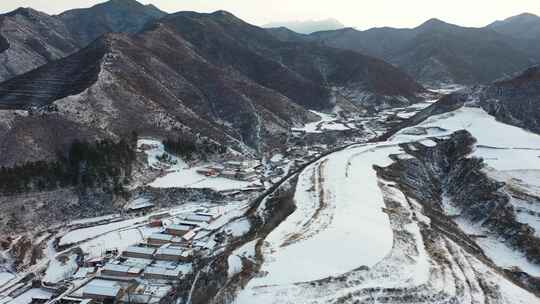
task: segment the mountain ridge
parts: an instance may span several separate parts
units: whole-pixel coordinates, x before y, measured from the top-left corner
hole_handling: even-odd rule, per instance
[[[220,11],[209,14],[186,12],[171,15],[149,24],[136,34],[108,33],[76,53],[0,84],[0,105],[11,111],[29,111],[35,113],[28,118],[42,124],[58,125],[57,119],[71,123],[71,127],[65,130],[56,131],[59,136],[67,138],[119,138],[133,131],[157,138],[176,136],[197,137],[249,153],[258,153],[273,146],[285,144],[282,137],[291,127],[301,125],[317,117],[306,109],[331,109],[334,91],[330,87],[345,87],[359,96],[356,105],[367,110],[390,104],[412,104],[425,90],[408,76],[395,68],[379,60],[348,51],[301,43],[286,43],[279,41],[262,29],[248,24],[229,13]],[[2,165],[8,165],[38,158],[27,158],[17,150],[42,151],[32,155],[53,157],[56,152],[29,133],[29,138],[15,143],[11,141],[0,148],[9,152]],[[14,118],[13,127],[4,128],[5,137],[14,138],[20,131],[19,118]],[[49,84],[39,88],[34,84]]]
[[[53,61],[63,58],[86,46],[101,35],[110,32],[137,32],[148,22],[166,15],[154,6],[145,6],[134,0],[112,0],[89,8],[70,10],[58,15],[51,15],[29,8],[20,7],[10,12],[0,15],[0,60],[4,63],[0,68],[0,81],[4,81]]]
[[[269,30],[275,34],[277,38],[292,41],[309,41],[343,49],[347,49],[383,59],[403,69],[422,83],[434,86],[446,83],[455,83],[467,85],[478,84],[486,84],[504,77],[508,77],[540,61],[537,50],[540,50],[540,36],[535,34],[525,38],[519,35],[506,32],[493,26],[479,27],[464,27],[448,23],[433,17],[415,28],[394,28],[388,27],[376,28],[360,31],[351,28],[332,31],[317,32],[306,36],[300,36],[273,29]],[[540,29],[540,19],[525,15],[535,20],[534,25]],[[522,27],[517,32],[530,33]]]

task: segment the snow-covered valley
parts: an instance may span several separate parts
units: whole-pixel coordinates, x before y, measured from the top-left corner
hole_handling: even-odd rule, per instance
[[[533,260],[534,248],[517,246],[513,234],[492,229],[501,210],[509,212],[509,232],[516,227],[531,227],[526,237],[538,237],[540,214],[540,136],[497,121],[479,107],[469,106],[431,117],[416,125],[402,129],[384,141],[374,141],[375,137],[389,130],[386,122],[411,117],[434,103],[429,101],[409,107],[386,110],[374,116],[355,119],[354,128],[367,132],[365,140],[357,143],[345,142],[342,148],[320,145],[275,154],[254,171],[261,180],[244,181],[236,177],[219,176],[226,166],[242,166],[243,161],[214,160],[187,162],[166,152],[162,143],[153,139],[139,139],[138,148],[155,177],[145,185],[157,193],[182,189],[196,192],[171,205],[154,206],[153,195],[141,193],[126,203],[124,211],[150,207],[151,212],[119,213],[88,219],[74,220],[41,237],[45,253],[36,264],[14,275],[12,270],[0,273],[0,291],[25,304],[34,295],[58,299],[58,295],[41,288],[30,288],[26,275],[33,274],[47,284],[72,286],[66,295],[82,298],[84,286],[90,286],[103,278],[103,274],[81,265],[104,258],[118,265],[151,270],[166,265],[161,262],[134,258],[125,260],[122,253],[135,246],[155,246],[148,242],[160,242],[158,246],[170,246],[179,240],[167,234],[170,226],[192,224],[185,218],[199,214],[221,214],[210,223],[199,224],[193,231],[194,238],[183,245],[198,251],[190,264],[173,265],[182,270],[183,294],[190,297],[204,297],[207,284],[221,284],[214,300],[230,303],[483,303],[539,303],[536,284],[540,268]],[[335,124],[349,125],[340,115],[318,113],[322,120],[291,131],[322,137],[336,131]],[[451,187],[455,182],[474,198],[493,197],[495,207],[489,207],[488,216],[481,216],[483,205],[472,201],[473,208],[467,208],[467,194],[460,195]],[[466,185],[468,176],[479,174],[480,195]],[[287,215],[287,204],[280,206],[280,198],[289,191],[294,209]],[[477,164],[476,158],[483,158],[483,165]],[[265,176],[280,171],[270,179]]]
[[[262,259],[259,271],[239,293],[234,303],[343,303],[347,302],[436,303],[479,303],[494,301],[498,303],[540,303],[539,299],[532,293],[515,285],[500,269],[518,269],[533,277],[539,277],[539,265],[532,262],[522,253],[499,235],[490,232],[488,227],[461,214],[461,210],[451,202],[441,203],[442,218],[456,222],[447,227],[439,227],[440,218],[426,211],[422,203],[416,201],[397,184],[381,178],[375,167],[388,167],[395,159],[405,161],[416,158],[415,154],[439,148],[439,142],[449,140],[457,130],[467,130],[477,140],[469,157],[483,158],[487,166],[483,170],[487,175],[513,181],[532,195],[538,195],[535,187],[540,165],[540,136],[499,122],[478,107],[464,107],[452,112],[434,116],[416,126],[404,129],[385,142],[356,145],[322,158],[299,173],[294,198],[296,210],[266,237],[261,248]],[[538,202],[528,203],[528,212],[517,212],[517,221],[538,230]],[[466,247],[477,247],[485,256]],[[512,198],[510,203],[524,205]],[[443,229],[458,229],[454,233]]]

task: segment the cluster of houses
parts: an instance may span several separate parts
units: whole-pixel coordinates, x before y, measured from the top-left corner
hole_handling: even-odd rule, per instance
[[[256,160],[242,160],[238,161],[228,161],[221,164],[204,167],[197,170],[197,173],[209,177],[223,177],[225,178],[243,181],[255,182],[258,178],[262,169],[262,166],[260,162]]]
[[[290,158],[294,160],[293,165],[297,167],[301,166],[306,163],[320,156],[328,150],[328,146],[324,144],[318,144],[310,146],[294,146],[287,149],[286,155]]]
[[[159,304],[172,303],[176,296],[177,288],[184,278],[192,272],[192,262],[197,252],[208,248],[208,242],[198,242],[195,237],[222,214],[218,212],[210,212],[196,211],[192,213],[180,215],[175,218],[174,224],[163,226],[162,219],[170,214],[159,214],[152,217],[149,225],[154,227],[161,226],[160,232],[148,236],[145,242],[129,247],[115,257],[102,257],[87,260],[74,277],[87,281],[75,291],[60,299],[59,304],[137,303]]]

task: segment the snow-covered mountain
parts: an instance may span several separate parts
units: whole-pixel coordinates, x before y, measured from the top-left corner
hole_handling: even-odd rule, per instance
[[[332,109],[335,105],[336,94],[342,94],[361,111],[374,110],[392,105],[410,105],[418,100],[424,89],[403,72],[380,60],[352,52],[301,43],[287,43],[279,41],[262,29],[248,24],[226,12],[220,11],[210,14],[183,12],[170,15],[150,25],[136,35],[108,34],[76,53],[0,84],[0,108],[11,110],[31,110],[40,114],[23,117],[14,115],[1,131],[5,139],[1,145],[5,156],[0,162],[7,165],[31,160],[54,159],[60,147],[66,147],[65,143],[75,138],[83,140],[106,137],[118,138],[135,131],[141,134],[165,137],[180,133],[201,136],[227,146],[249,148],[253,152],[266,150],[265,145],[283,143],[279,138],[292,127],[315,118],[307,109]],[[42,132],[59,134],[57,141],[43,140]],[[30,140],[17,139],[21,132],[28,132]],[[71,128],[58,127],[67,123]]]
[[[20,8],[0,16],[0,60],[2,64],[0,68],[0,82],[34,69],[52,61],[63,58],[86,46],[101,35],[112,32],[118,32],[133,33],[138,31],[149,22],[162,17],[166,14],[152,6],[145,6],[134,0],[113,0],[87,8],[68,11],[56,16],[52,16],[29,8]]]

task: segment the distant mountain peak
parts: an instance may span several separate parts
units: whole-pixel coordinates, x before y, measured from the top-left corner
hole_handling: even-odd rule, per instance
[[[536,15],[529,13],[523,13],[518,15],[507,18],[503,20],[492,22],[488,27],[502,34],[509,35],[520,38],[531,39],[535,39],[539,37],[540,31],[540,17]]]
[[[421,29],[434,29],[443,28],[452,27],[455,26],[451,24],[441,20],[437,18],[431,18],[416,28]]]
[[[540,19],[540,17],[537,15],[530,13],[526,12],[509,18],[506,20],[519,19],[536,19],[534,20]]]
[[[540,17],[534,14],[525,12],[521,14],[507,18],[503,20],[496,21],[489,25],[491,27],[496,27],[511,24],[515,24],[533,22],[540,22]]]
[[[108,1],[100,4],[103,5],[131,5],[144,6],[143,4],[135,0],[110,0]],[[98,5],[100,5],[99,3]]]
[[[46,14],[29,7],[20,7],[3,15],[10,16],[15,16],[19,15],[27,17],[37,16],[41,16]]]
[[[212,13],[211,14],[211,15],[218,16],[231,17],[235,17],[236,19],[236,16],[229,12],[224,10],[218,10]]]
[[[272,22],[262,26],[268,28],[272,28],[285,27],[289,29],[298,33],[306,34],[310,34],[315,32],[335,30],[339,30],[344,28],[345,26],[335,18],[326,18],[328,19],[316,20],[295,21],[277,22]]]

